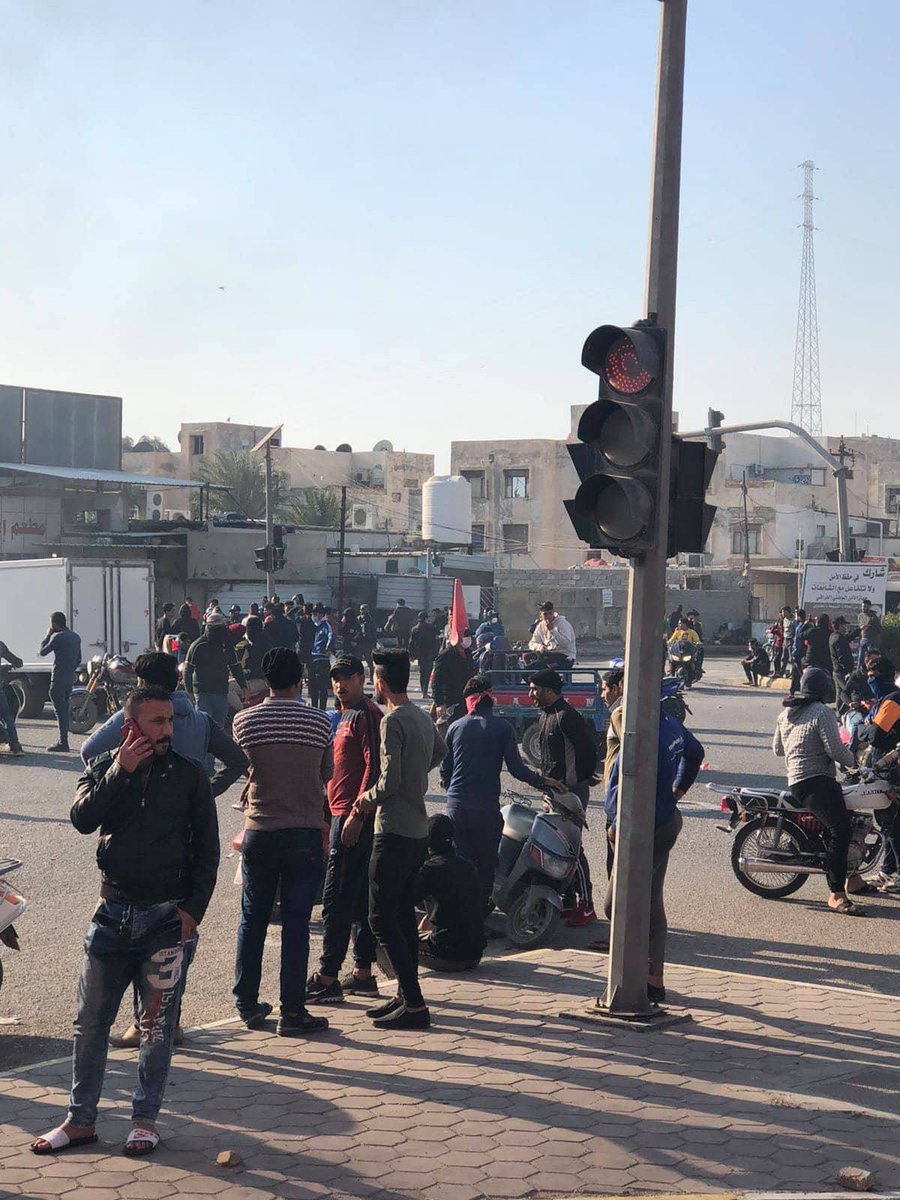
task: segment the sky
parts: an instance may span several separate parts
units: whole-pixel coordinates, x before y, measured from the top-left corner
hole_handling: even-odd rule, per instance
[[[172,446],[181,420],[285,422],[286,445],[369,448],[382,437],[410,451],[434,451],[445,470],[450,440],[566,436],[570,406],[594,400],[597,381],[579,365],[582,342],[597,324],[633,322],[642,312],[659,0],[516,1],[348,0],[334,6],[300,0],[162,0],[140,6],[113,0],[0,0],[0,226],[4,232],[0,300],[0,382],[124,396],[124,432],[162,435]],[[708,406],[720,408],[728,420],[789,419],[801,244],[801,160],[817,162],[816,244],[823,409],[827,433],[893,433],[897,240],[892,233],[900,175],[896,90],[897,0],[689,0],[675,390],[682,428],[703,426]]]

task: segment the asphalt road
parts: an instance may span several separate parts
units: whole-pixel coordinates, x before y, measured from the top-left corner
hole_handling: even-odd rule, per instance
[[[730,839],[716,828],[721,822],[717,793],[705,790],[704,783],[781,782],[780,764],[771,756],[771,732],[782,696],[727,684],[737,669],[733,660],[710,661],[705,683],[691,692],[689,724],[706,747],[708,766],[682,805],[686,827],[672,858],[669,875],[670,960],[688,964],[805,981],[865,988],[900,996],[900,956],[897,952],[900,900],[877,897],[867,905],[869,915],[863,920],[834,916],[825,911],[825,880],[813,877],[794,897],[776,903],[758,898],[738,886],[729,866]],[[78,835],[67,818],[80,763],[75,753],[69,759],[45,753],[54,738],[55,724],[46,720],[21,722],[19,732],[29,757],[18,761],[0,754],[0,856],[15,855],[26,864],[13,878],[31,904],[18,926],[23,950],[17,955],[1,947],[5,976],[0,996],[0,1070],[68,1054],[83,935],[99,891],[93,838]],[[201,931],[201,941],[185,1001],[185,1024],[203,1024],[233,1016],[231,985],[240,889],[234,882],[236,860],[230,856],[230,840],[241,824],[240,815],[231,808],[241,789],[237,786],[219,802],[223,850],[219,884]],[[596,810],[587,840],[600,908],[605,872],[603,822]],[[578,931],[562,930],[556,944],[584,946],[607,933],[603,923]],[[277,1001],[277,932],[267,951],[264,997]],[[431,804],[436,809],[441,802],[435,776]],[[491,952],[504,949],[502,943],[491,942]],[[598,974],[605,963],[598,954]]]

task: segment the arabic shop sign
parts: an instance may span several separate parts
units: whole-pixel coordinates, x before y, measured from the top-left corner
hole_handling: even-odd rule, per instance
[[[805,565],[801,598],[801,607],[820,611],[845,613],[858,610],[863,599],[869,599],[880,613],[884,611],[888,572],[888,563],[852,563],[810,562]]]

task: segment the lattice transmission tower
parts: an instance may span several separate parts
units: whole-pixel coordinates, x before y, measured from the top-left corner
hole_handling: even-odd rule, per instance
[[[803,202],[803,240],[800,287],[796,335],[791,414],[791,421],[815,436],[822,436],[822,411],[820,382],[814,239],[813,203],[816,198],[813,189],[813,174],[816,169],[812,161],[808,160],[799,165],[804,173],[804,190],[800,197]]]

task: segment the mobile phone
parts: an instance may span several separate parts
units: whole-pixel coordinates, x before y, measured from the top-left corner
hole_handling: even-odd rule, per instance
[[[139,728],[133,720],[126,718],[123,723],[122,734],[122,739],[123,743],[129,736],[136,736],[140,734]]]

